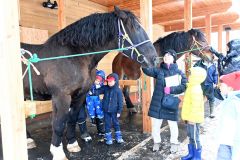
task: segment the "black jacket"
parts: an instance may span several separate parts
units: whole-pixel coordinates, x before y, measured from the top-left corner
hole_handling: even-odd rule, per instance
[[[121,89],[119,87],[119,79],[117,74],[113,73],[109,75],[113,77],[114,77],[116,82],[114,86],[112,87],[110,87],[107,85],[102,86],[101,88],[94,91],[93,94],[94,95],[104,94],[104,96],[102,102],[102,107],[104,112],[117,113],[121,113],[123,108],[123,98]]]
[[[165,77],[173,76],[174,75],[180,75],[182,79],[181,80],[181,85],[177,86],[170,87],[170,94],[178,94],[183,93],[186,89],[186,87],[187,79],[184,73],[180,70],[178,68],[177,64],[171,64],[169,68],[168,68],[166,64],[162,63],[159,68],[143,68],[143,72],[147,75],[152,77],[156,79],[156,82],[151,102],[148,114],[151,117],[159,119],[164,119],[168,120],[177,121],[179,116],[178,115],[179,110],[171,110],[163,108],[161,104],[162,99],[164,95],[165,79]]]

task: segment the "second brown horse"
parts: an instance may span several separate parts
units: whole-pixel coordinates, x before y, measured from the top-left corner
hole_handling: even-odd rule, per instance
[[[177,55],[177,59],[184,55],[185,51],[188,51],[197,56],[203,59],[211,61],[213,60],[213,56],[211,52],[209,50],[210,48],[207,41],[205,36],[200,30],[196,29],[192,29],[186,32],[174,32],[162,38],[159,38],[155,43],[154,41],[154,46],[161,62],[162,53],[166,50],[169,49],[173,49],[178,53]],[[120,79],[131,80],[136,80],[140,78],[141,74],[140,64],[132,60],[120,53],[114,58],[112,65],[112,70],[113,72],[118,74],[120,78]],[[130,87],[128,86],[124,86],[123,91],[127,107],[131,113],[136,111],[132,102],[129,96],[129,91]]]

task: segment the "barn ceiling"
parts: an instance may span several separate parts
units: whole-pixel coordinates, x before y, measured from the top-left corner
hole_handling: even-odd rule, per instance
[[[240,29],[239,13],[236,10],[234,6],[236,5],[235,2],[240,2],[239,0],[193,0],[192,8],[193,22],[193,28],[205,28],[205,16],[211,13],[212,19],[212,27],[215,27],[219,25],[223,25],[223,27],[230,27],[233,29]],[[153,15],[153,23],[162,25],[165,27],[165,31],[172,31],[183,30],[184,24],[184,0],[152,0],[153,7],[152,5]],[[140,0],[88,0],[100,4],[109,8],[109,10],[113,10],[114,5],[118,6],[122,9],[127,9],[133,11],[139,18],[140,12]]]

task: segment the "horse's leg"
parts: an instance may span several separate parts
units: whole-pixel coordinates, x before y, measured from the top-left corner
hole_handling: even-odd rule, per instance
[[[82,106],[80,106],[80,109],[77,122],[78,123],[81,136],[81,139],[85,141],[86,142],[91,141],[92,139],[87,130],[86,120],[87,116],[86,109],[85,110],[85,105],[86,101],[85,100]]]
[[[26,128],[27,140],[27,149],[31,149],[36,147],[36,146],[35,142],[30,134]]]
[[[132,102],[130,98],[129,91],[130,93],[130,87],[128,86],[124,86],[122,92],[123,90],[123,94],[125,99],[126,105],[129,110],[129,112],[134,113],[138,112],[137,111]],[[127,78],[125,75],[123,79],[126,80],[127,80]]]
[[[53,103],[53,108],[52,127],[53,130],[52,134],[52,138],[50,150],[53,156],[53,160],[63,160],[67,159],[63,150],[62,142],[62,138],[67,120],[70,106],[71,102],[71,97],[70,95],[66,95],[60,94],[62,95],[53,95],[52,99]]]
[[[72,100],[71,107],[68,118],[67,127],[67,133],[66,135],[68,142],[67,148],[69,152],[79,152],[81,149],[77,141],[76,136],[76,125],[80,109],[80,107],[82,104],[83,103],[79,100]]]

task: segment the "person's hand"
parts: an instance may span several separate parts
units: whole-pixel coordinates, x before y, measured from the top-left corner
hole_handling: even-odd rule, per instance
[[[90,91],[87,93],[91,96],[93,94],[92,91]]]
[[[120,116],[120,113],[117,113],[117,118],[121,117]]]
[[[165,87],[164,90],[165,95],[166,94],[170,94],[170,87]]]
[[[214,54],[219,52],[217,51],[212,47],[210,47],[209,51],[213,53]]]
[[[217,84],[213,84],[213,88],[216,88],[217,86]]]

